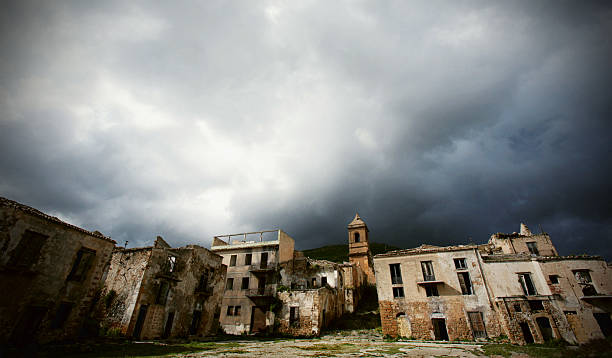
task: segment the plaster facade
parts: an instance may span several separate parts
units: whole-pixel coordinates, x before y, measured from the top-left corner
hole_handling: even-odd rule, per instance
[[[593,256],[559,256],[549,236],[544,233],[533,235],[523,223],[519,234],[493,234],[487,244],[444,247],[424,245],[414,249],[395,251],[375,256],[374,261],[383,332],[390,335],[445,340],[482,339],[507,336],[511,342],[522,344],[533,342],[540,343],[552,339],[561,339],[571,343],[582,343],[612,335],[612,322],[610,318],[612,298],[612,278],[608,265],[602,258]]]

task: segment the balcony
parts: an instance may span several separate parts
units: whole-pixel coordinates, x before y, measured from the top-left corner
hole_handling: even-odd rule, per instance
[[[276,292],[276,288],[274,287],[264,287],[266,288],[262,288],[250,289],[246,290],[246,296],[250,298],[270,298],[274,296]]]
[[[208,296],[212,295],[214,288],[209,286],[197,286],[193,294],[203,296]]]
[[[270,272],[276,270],[277,266],[276,264],[260,264],[256,265],[251,265],[249,266],[249,270],[250,272],[255,274],[260,273],[265,273]]]

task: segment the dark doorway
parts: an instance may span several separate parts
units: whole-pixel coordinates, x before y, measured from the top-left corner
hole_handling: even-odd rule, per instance
[[[536,320],[544,341],[549,341],[553,339],[553,331],[548,318],[544,317],[538,317]]]
[[[142,331],[148,309],[148,305],[141,305],[139,311],[138,317],[134,328],[133,334],[133,338],[138,339],[139,339]]]
[[[268,254],[267,252],[263,252],[261,255],[260,266],[260,268],[264,269],[267,268],[268,264]]]
[[[607,337],[612,336],[612,321],[609,313],[593,313],[593,315],[597,322],[601,330],[605,337]]]
[[[440,318],[435,318],[431,320],[433,325],[434,330],[435,340],[437,340],[448,341],[449,339],[446,327],[445,320],[446,319]]]
[[[529,328],[528,324],[526,322],[522,322],[519,324],[524,337],[525,342],[528,344],[534,343],[534,339]]]
[[[200,325],[202,315],[202,311],[198,310],[194,310],[191,325],[189,330],[189,334],[194,336],[197,332]]]
[[[264,332],[266,327],[266,317],[265,310],[261,307],[257,306],[253,306],[251,313],[251,332],[255,333]]]
[[[266,279],[265,277],[260,277],[258,280],[258,294],[263,295],[265,291]]]
[[[173,323],[174,315],[175,317],[175,312],[170,312],[167,319],[166,324],[164,329],[163,338],[167,338],[170,336]]]
[[[15,328],[11,337],[12,342],[18,345],[24,344],[34,340],[41,322],[47,312],[47,307],[34,307],[32,306],[27,308]]]

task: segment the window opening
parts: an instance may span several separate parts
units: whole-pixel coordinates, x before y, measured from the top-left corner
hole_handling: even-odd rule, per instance
[[[527,242],[526,244],[530,254],[535,256],[539,255],[539,251],[537,247],[537,243],[535,242]]]
[[[537,292],[533,283],[531,279],[530,273],[521,273],[519,274],[518,275],[520,284],[525,295],[529,296],[533,295],[537,295]]]
[[[393,292],[393,297],[396,298],[400,298],[404,297],[404,292],[403,287],[394,287],[392,288]]]
[[[467,269],[466,260],[465,258],[456,258],[455,260],[454,258],[454,263],[457,270],[462,270]]]
[[[95,256],[95,251],[85,248],[81,248],[78,252],[67,280],[74,281],[79,281],[79,282],[84,280]]]
[[[401,269],[399,262],[398,264],[391,264],[389,265],[390,269],[391,277],[392,284],[403,284],[402,280]]]
[[[458,276],[459,281],[461,289],[463,295],[472,295],[473,293],[473,287],[470,278],[469,273],[465,272],[461,272],[457,274]]]
[[[435,277],[432,262],[430,261],[422,261],[421,264],[423,275],[424,281],[435,281]]]

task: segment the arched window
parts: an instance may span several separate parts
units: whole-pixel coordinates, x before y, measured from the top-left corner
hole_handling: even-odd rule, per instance
[[[354,242],[360,242],[360,236],[358,232],[354,233]]]

